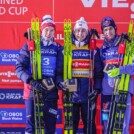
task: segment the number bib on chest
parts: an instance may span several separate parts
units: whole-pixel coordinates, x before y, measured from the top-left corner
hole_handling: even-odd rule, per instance
[[[90,52],[88,48],[88,45],[78,48],[74,47],[73,45],[72,50],[72,73],[73,77],[84,77],[89,78],[91,76],[91,72],[90,67],[91,69],[91,66],[90,62],[91,64],[90,57]]]
[[[56,62],[56,57],[46,56],[48,57],[44,56],[43,55],[42,62],[42,74],[45,76],[53,76],[51,77],[55,76]]]

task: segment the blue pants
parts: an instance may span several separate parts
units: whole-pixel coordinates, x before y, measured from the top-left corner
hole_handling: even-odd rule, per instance
[[[101,108],[102,112],[101,110],[102,114],[102,120],[103,130],[103,134],[107,133],[106,132],[107,125],[109,113],[110,106],[111,100],[112,95],[102,95],[101,98]],[[124,119],[123,130],[123,134],[129,134],[129,126],[131,115],[131,95],[129,92],[127,100],[127,106]]]
[[[81,114],[81,115],[84,126],[83,130],[84,134],[88,134],[86,133],[87,129],[87,119],[88,105],[87,103],[73,103],[73,126],[74,134],[78,133],[77,132],[80,118],[80,112]],[[91,134],[96,134],[95,118],[96,111],[95,105],[95,103],[93,107],[92,106],[93,110],[93,123],[92,127],[93,133]],[[91,122],[90,115],[88,121],[89,119],[89,127],[88,125],[90,131],[90,124]],[[89,111],[89,116],[91,113],[89,109]]]
[[[56,100],[54,101],[45,101],[44,108],[43,107],[44,115],[44,120],[43,118],[45,125],[45,134],[54,134],[55,132],[56,127],[57,113],[57,102]],[[26,125],[25,132],[28,134],[35,134],[34,118],[34,105],[33,100],[25,100],[26,112]]]

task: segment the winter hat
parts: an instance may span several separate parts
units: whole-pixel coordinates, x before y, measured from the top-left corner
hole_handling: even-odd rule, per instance
[[[49,26],[53,27],[55,30],[55,24],[53,20],[50,15],[45,15],[42,19],[41,27],[41,31],[43,31],[43,29]]]
[[[87,30],[88,32],[88,27],[87,23],[84,18],[85,17],[81,17],[80,19],[76,21],[76,23],[74,27],[74,31],[79,28],[83,28]]]
[[[104,17],[102,20],[101,25],[101,29],[103,33],[103,29],[106,27],[111,26],[115,29],[116,32],[117,28],[116,25],[114,21],[111,17]]]

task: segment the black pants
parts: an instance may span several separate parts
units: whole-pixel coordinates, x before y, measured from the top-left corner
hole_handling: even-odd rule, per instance
[[[57,100],[53,100],[55,101],[45,101],[44,107],[43,112],[44,110],[44,120],[43,118],[45,125],[45,134],[54,134],[56,129],[57,112]],[[33,100],[25,100],[26,108],[26,127],[25,131],[30,134],[34,134],[35,133],[34,118],[34,104]]]
[[[88,104],[86,103],[74,103],[73,106],[73,129],[74,127],[73,131],[74,129],[74,134],[78,133],[77,132],[80,118],[80,114],[81,115],[84,126],[83,130],[84,134],[87,134],[87,119],[88,108]],[[95,119],[96,109],[95,105],[91,108],[93,108],[93,120],[92,124],[93,122],[92,127],[92,134],[96,134],[96,130]],[[88,122],[89,120],[89,127],[88,125],[89,129],[89,133],[88,134],[90,134],[90,126],[91,122],[91,118],[90,114],[91,116],[91,112],[89,109],[89,117]]]

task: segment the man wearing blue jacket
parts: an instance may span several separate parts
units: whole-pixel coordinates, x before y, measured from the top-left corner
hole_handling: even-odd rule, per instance
[[[16,64],[16,73],[18,77],[19,78],[25,83],[24,92],[24,97],[26,108],[26,125],[25,134],[35,134],[34,115],[33,89],[37,90],[37,92],[42,92],[43,96],[44,108],[43,114],[44,112],[44,118],[43,118],[45,125],[45,134],[54,134],[55,132],[57,116],[57,106],[58,94],[58,90],[56,87],[57,83],[64,80],[62,80],[63,72],[63,56],[62,51],[63,49],[61,45],[54,41],[55,25],[55,24],[50,15],[45,15],[43,18],[41,25],[41,40],[40,44],[41,54],[41,65],[42,79],[44,80],[51,78],[54,84],[54,87],[50,90],[48,91],[47,87],[42,83],[42,80],[34,80],[31,73],[30,62],[30,53],[28,50],[28,44],[26,43],[20,51],[19,57]]]
[[[104,40],[103,45],[100,50],[100,53],[104,69],[107,64],[117,64],[118,66],[118,56],[119,58],[118,50],[118,46],[117,44],[119,37],[117,34],[117,27],[114,21],[111,17],[104,17],[102,20],[101,24],[101,28],[104,35]],[[111,98],[114,90],[115,80],[116,76],[123,74],[127,74],[132,75],[134,74],[134,64],[127,64],[129,65],[121,66],[120,66],[114,69],[107,71],[109,72],[104,72],[104,77],[102,83],[102,94],[101,98],[102,116],[103,129],[103,133],[106,134],[106,131],[109,111],[111,102]],[[129,125],[131,114],[131,97],[133,93],[133,88],[134,90],[132,76],[130,76],[129,90],[127,100],[127,107],[126,111],[125,116],[123,127],[123,134],[129,134]]]

